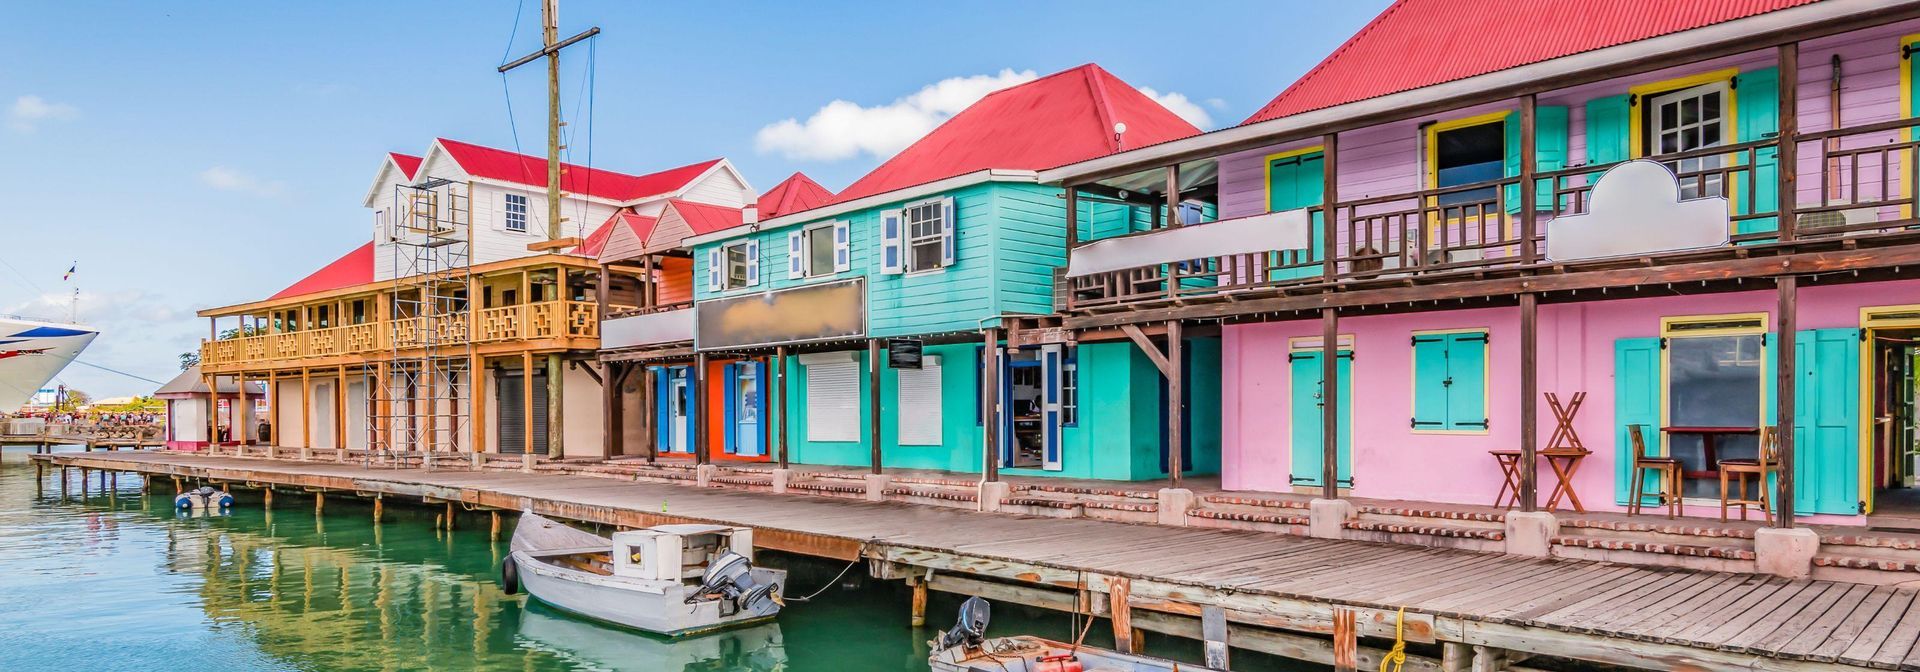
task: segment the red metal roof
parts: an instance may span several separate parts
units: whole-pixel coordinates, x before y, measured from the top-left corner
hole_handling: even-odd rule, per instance
[[[677,212],[687,224],[693,235],[702,235],[741,225],[743,221],[741,209],[677,199],[669,199],[667,206]]]
[[[1397,0],[1354,36],[1242,124],[1254,123],[1429,86],[1811,3],[1816,0],[1454,0]]]
[[[658,218],[648,217],[624,210],[616,213],[592,232],[573,250],[572,254],[590,257],[598,257],[604,250],[606,245],[618,227],[626,227],[639,240],[644,241],[651,232]]]
[[[986,169],[1040,170],[1198,134],[1200,130],[1096,64],[1087,64],[987,95],[834,196],[829,203],[844,202]],[[1128,130],[1118,139],[1112,130],[1115,122],[1124,122]]]
[[[810,209],[826,203],[833,198],[832,192],[799,171],[761,195],[757,202],[758,216],[763,220],[794,212]]]
[[[617,201],[629,201],[672,192],[685,186],[721,160],[715,159],[644,175],[637,176],[562,163],[561,189],[566,192]],[[546,159],[538,157],[446,139],[440,138],[435,141],[445,149],[450,157],[471,175],[545,189],[547,185]]]
[[[372,282],[374,278],[374,243],[368,242],[270,297],[269,300],[273,300],[333,290]]]
[[[422,157],[408,155],[390,151],[389,156],[395,166],[401,169],[407,179],[412,179],[415,175],[422,161]]]

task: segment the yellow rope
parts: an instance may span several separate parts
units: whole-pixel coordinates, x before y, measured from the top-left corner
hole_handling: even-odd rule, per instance
[[[1381,662],[1380,672],[1388,672],[1390,668],[1394,672],[1399,672],[1406,659],[1404,633],[1404,607],[1401,607],[1398,612],[1395,629],[1395,642],[1391,650],[1384,655]]]

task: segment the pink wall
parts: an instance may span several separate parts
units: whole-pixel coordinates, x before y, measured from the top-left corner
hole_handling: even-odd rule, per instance
[[[1341,332],[1354,337],[1352,463],[1355,496],[1490,505],[1502,481],[1488,450],[1519,448],[1519,349],[1517,308],[1449,311],[1342,319]],[[1659,335],[1661,317],[1703,314],[1773,312],[1776,294],[1766,291],[1545,305],[1541,307],[1540,389],[1567,398],[1582,389],[1589,394],[1576,420],[1576,430],[1593,454],[1583,462],[1575,487],[1590,510],[1618,510],[1614,504],[1613,373],[1615,340]],[[1290,490],[1290,385],[1287,360],[1289,338],[1319,336],[1319,321],[1311,320],[1224,327],[1223,486],[1235,490]],[[1411,335],[1415,330],[1486,328],[1490,333],[1489,431],[1484,434],[1430,434],[1411,431]],[[1861,307],[1910,303],[1920,300],[1920,280],[1806,288],[1800,293],[1801,329],[1858,327]],[[1540,436],[1543,443],[1554,427],[1545,403],[1540,404]],[[1543,466],[1542,496],[1552,484]],[[1834,522],[1856,521],[1858,517],[1819,517]]]

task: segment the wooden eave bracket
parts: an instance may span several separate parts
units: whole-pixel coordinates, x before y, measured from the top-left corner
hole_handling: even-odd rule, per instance
[[[1164,377],[1172,376],[1169,359],[1147,336],[1139,326],[1131,323],[1120,325],[1121,330],[1133,341],[1154,364]]]

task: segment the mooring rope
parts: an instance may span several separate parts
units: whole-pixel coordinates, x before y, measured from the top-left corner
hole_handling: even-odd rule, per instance
[[[864,540],[861,547],[855,558],[832,579],[815,592],[804,597],[794,598],[780,598],[782,602],[807,602],[825,592],[832,587],[838,584],[841,578],[856,565],[864,559],[865,552],[875,539]]]
[[[1389,668],[1394,672],[1400,672],[1406,659],[1404,633],[1404,615],[1405,609],[1403,605],[1398,611],[1395,628],[1395,642],[1392,648],[1382,658],[1379,672],[1389,672]]]

